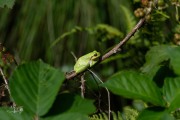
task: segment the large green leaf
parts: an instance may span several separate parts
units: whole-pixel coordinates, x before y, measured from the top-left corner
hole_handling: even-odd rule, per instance
[[[4,7],[7,6],[8,8],[12,8],[14,4],[15,0],[0,0],[0,7]]]
[[[39,119],[42,120],[89,120],[89,118],[85,115],[78,113],[63,113],[65,114],[61,114],[57,116],[50,117],[43,119]]]
[[[166,61],[170,60],[170,65],[176,74],[180,75],[180,47],[178,46],[162,45],[160,46],[156,46],[151,48],[146,55],[146,63],[144,65],[141,69],[143,72],[154,75],[159,68],[160,64],[164,61]]]
[[[146,109],[140,113],[140,114],[138,118],[138,120],[176,120],[173,118],[174,117],[170,115],[166,110],[159,108],[150,108]]]
[[[109,78],[107,82],[105,82],[104,86],[106,86],[111,91],[116,94],[123,96],[127,98],[136,99],[141,99],[147,102],[150,102],[156,105],[164,106],[165,103],[162,98],[161,93],[159,89],[156,85],[151,79],[146,76],[142,74],[136,73],[138,72],[128,71],[124,71],[122,72],[116,73],[116,74]]]
[[[67,93],[63,93],[59,95],[58,95],[52,107],[46,116],[52,116],[64,113],[75,113],[88,114],[92,114],[96,109],[94,105],[93,104],[93,100],[82,99],[81,97],[73,94]]]
[[[21,65],[15,70],[10,79],[10,88],[11,94],[13,98],[18,105],[22,105],[28,112],[41,116],[45,114],[50,108],[54,101],[60,87],[64,79],[64,74],[57,69],[56,69],[46,64],[39,60],[40,61],[34,62],[32,62]]]
[[[25,111],[21,112],[16,111],[12,108],[0,108],[0,120],[32,120],[33,118],[33,117],[25,113],[23,112]]]
[[[169,107],[169,111],[172,111],[178,109],[176,108],[180,108],[180,77],[176,78],[166,78],[165,81],[163,89],[165,99],[168,103]]]

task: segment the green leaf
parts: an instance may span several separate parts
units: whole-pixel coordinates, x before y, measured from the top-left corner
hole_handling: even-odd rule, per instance
[[[178,46],[162,45],[160,46],[156,46],[151,48],[146,55],[146,62],[142,68],[141,67],[142,72],[148,73],[149,74],[154,75],[160,67],[160,65],[162,62],[170,60],[170,67],[172,67],[172,68],[176,74],[180,75],[180,47]]]
[[[141,67],[142,72],[149,73],[147,74],[154,73],[154,75],[159,68],[160,68],[159,64],[164,61],[169,59],[169,58],[165,50],[167,46],[157,46],[153,47],[147,52],[146,57],[146,62],[142,68]]]
[[[119,39],[123,37],[123,33],[121,32],[116,28],[112,26],[104,24],[98,24],[95,28],[96,34],[98,38],[99,39],[103,42],[105,42],[105,41],[114,39],[118,38]]]
[[[124,71],[117,73],[109,78],[105,83],[104,86],[106,86],[111,91],[116,94],[119,95],[123,96],[127,98],[136,99],[141,99],[147,102],[150,102],[156,105],[164,106],[165,104],[165,103],[162,98],[161,93],[159,89],[156,85],[151,79],[144,75],[133,71]]]
[[[147,109],[146,109],[140,113],[140,114],[137,120],[176,120],[172,117],[174,116],[172,116],[165,110],[161,108],[149,108]]]
[[[178,78],[166,78],[165,81],[163,89],[165,99],[168,103],[169,107],[169,111],[172,111],[178,109],[176,108],[180,108],[180,101],[179,103],[180,99],[180,77],[176,77]]]
[[[13,98],[18,105],[22,105],[27,111],[36,115],[41,116],[45,114],[50,108],[54,101],[60,87],[64,79],[64,74],[57,69],[56,69],[46,64],[39,60],[40,61],[27,63],[19,66],[18,67],[14,72],[10,79],[10,88],[11,94]]]
[[[79,96],[73,94],[67,93],[63,93],[59,95],[58,95],[52,107],[46,116],[50,116],[65,113],[75,113],[88,114],[92,114],[96,109],[94,105],[93,104],[94,101],[92,100],[83,99]]]
[[[76,26],[76,27],[71,29],[70,31],[66,32],[61,35],[55,40],[51,43],[50,48],[54,46],[66,37],[76,33],[79,32],[80,32],[84,29],[78,26]]]
[[[40,120],[89,120],[89,118],[85,115],[78,113],[63,113],[65,114],[61,114],[57,116],[50,117],[43,119]]]
[[[131,1],[125,0],[127,1],[121,1],[121,5],[119,7],[121,16],[120,23],[121,21],[121,26],[126,34],[130,32],[135,26],[137,22],[135,17],[133,13],[133,9],[129,9],[133,7],[130,5],[132,5]],[[139,34],[137,31],[136,33],[131,39],[128,43],[129,44],[135,44],[141,40],[139,36]]]
[[[0,108],[0,117],[1,115],[0,119],[3,120],[32,120],[32,116],[29,115],[23,112],[18,112],[13,110],[13,108]]]
[[[124,29],[126,33],[129,33],[136,24],[136,21],[135,16],[134,16],[132,11],[134,10],[130,9],[131,5],[130,7],[130,2],[128,1],[122,1],[122,4],[118,7],[120,8],[121,16],[123,16],[121,20],[121,24]],[[123,3],[123,2],[127,2],[128,3]]]
[[[65,109],[66,104],[68,104],[68,102],[66,101],[70,100],[72,102],[70,108],[65,112],[74,112],[72,113],[76,112],[84,114],[89,114],[95,112],[96,109],[94,105],[93,104],[94,101],[92,100],[82,99],[81,96],[74,95],[70,94],[64,94],[60,97],[62,97],[61,100],[60,106],[61,106],[63,107],[60,109]]]
[[[127,33],[131,31],[131,29],[135,26],[136,22],[135,18],[132,14],[131,10],[124,6],[120,6],[120,8],[123,12],[124,10],[124,15],[126,19],[123,19],[128,21],[124,22],[129,24],[126,24],[127,29],[126,33],[127,31]],[[128,14],[126,13],[130,13],[130,15]],[[131,22],[130,23],[130,21],[131,21]]]
[[[9,8],[12,8],[14,4],[15,0],[0,0],[0,7],[2,7],[2,8],[6,6]]]

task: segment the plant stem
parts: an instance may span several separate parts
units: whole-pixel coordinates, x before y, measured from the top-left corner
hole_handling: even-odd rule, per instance
[[[80,85],[81,91],[81,97],[84,98],[85,90],[85,82],[84,75],[85,74],[81,75],[81,87]]]
[[[109,90],[105,87],[106,91],[107,91],[108,103],[108,120],[110,120],[111,109],[110,98],[110,94]],[[89,69],[87,70],[94,75],[102,84],[104,83],[94,72]]]
[[[9,95],[11,95],[10,92],[9,85],[8,87],[8,82],[5,76],[1,67],[0,68],[0,72],[2,76],[5,83],[5,85],[8,91]]]

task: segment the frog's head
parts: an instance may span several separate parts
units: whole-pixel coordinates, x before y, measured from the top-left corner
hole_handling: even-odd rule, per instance
[[[98,53],[96,50],[92,52],[94,54],[91,56],[91,60],[97,60],[98,62],[98,58],[99,59],[101,55],[99,51]]]

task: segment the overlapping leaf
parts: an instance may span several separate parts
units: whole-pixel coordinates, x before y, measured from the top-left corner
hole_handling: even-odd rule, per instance
[[[116,94],[123,96],[127,98],[136,99],[141,99],[147,102],[150,102],[156,105],[164,106],[165,103],[164,102],[162,98],[161,93],[159,89],[151,79],[144,75],[140,74],[136,72],[130,71],[125,71],[117,73],[116,74],[109,78],[107,82],[105,82],[104,86],[106,86],[111,91]]]
[[[164,110],[160,108],[159,109],[157,108],[158,109],[154,108],[149,108],[147,109],[142,112],[141,113],[138,118],[137,120],[175,120],[174,117],[169,114],[168,111]]]
[[[176,78],[169,78],[165,79],[165,81],[163,89],[165,99],[168,103],[169,109],[169,111],[177,110],[175,109],[180,108],[180,101],[179,103],[180,99],[180,77]]]
[[[146,73],[153,75],[154,75],[159,68],[162,62],[167,61],[169,61],[169,63],[171,67],[176,74],[180,75],[180,47],[178,46],[162,45],[160,46],[156,46],[150,49],[146,55],[146,62],[144,66],[143,66],[141,70]]]
[[[90,114],[92,114],[96,109],[94,105],[93,104],[93,100],[84,99],[77,95],[72,94],[68,93],[63,93],[59,95],[58,95],[52,107],[46,116],[55,116],[59,114],[70,113],[80,113],[85,115]]]
[[[62,83],[64,79],[64,74],[57,69],[56,69],[46,64],[41,61],[36,61],[38,62],[32,62],[25,64],[19,66],[14,72],[10,79],[10,86],[11,94],[13,98],[18,105],[22,105],[24,109],[25,109],[30,113],[40,116],[44,115],[50,108],[55,99],[55,98]]]

